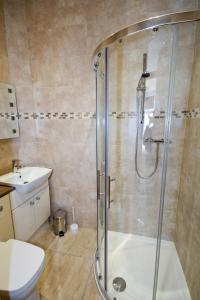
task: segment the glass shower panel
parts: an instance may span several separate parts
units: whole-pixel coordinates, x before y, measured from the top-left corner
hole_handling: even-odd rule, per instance
[[[167,108],[172,43],[173,37],[171,26],[165,26],[158,29],[150,30],[133,35],[123,39],[110,46],[109,53],[109,164],[110,186],[110,205],[108,211],[108,290],[111,299],[152,300],[156,257],[156,250],[159,216],[161,180],[163,161],[164,127],[164,113]]]
[[[200,63],[200,26],[199,22],[192,22],[174,26],[177,32],[176,59],[174,63],[176,68],[174,95],[172,105],[172,115],[170,140],[168,156],[168,163],[165,196],[160,254],[160,261],[158,277],[158,285],[157,300],[161,299],[172,300],[198,300],[200,293],[199,275],[200,273],[200,254],[199,222],[200,216],[199,187],[200,173],[199,171],[200,159],[199,151],[200,147],[199,141],[200,135],[199,109],[200,81],[199,73]]]
[[[98,220],[97,225],[98,229],[97,234],[97,245],[98,271],[98,275],[103,288],[105,288],[105,282],[106,278],[105,273],[106,272],[105,267],[105,243],[106,233],[105,229],[106,223],[105,208],[106,198],[105,200],[106,178],[105,174],[106,172],[106,156],[105,147],[106,139],[105,141],[106,108],[105,90],[106,88],[106,72],[105,49],[99,56],[96,73],[97,109],[97,124],[96,122],[97,130],[97,214],[98,214],[97,218]]]

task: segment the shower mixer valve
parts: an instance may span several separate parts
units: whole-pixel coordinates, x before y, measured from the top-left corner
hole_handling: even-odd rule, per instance
[[[145,140],[144,138],[144,143],[150,143],[163,144],[164,143],[164,139],[158,139],[146,138]],[[169,145],[170,144],[173,142],[169,141]]]
[[[144,143],[160,143],[158,144],[163,143],[164,143],[164,139],[160,139],[146,138],[145,140],[144,138]]]

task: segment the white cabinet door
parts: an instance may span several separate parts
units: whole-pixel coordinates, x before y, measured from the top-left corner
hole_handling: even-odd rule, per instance
[[[23,241],[27,241],[35,231],[36,226],[35,217],[35,204],[34,199],[30,199],[17,208],[12,212],[13,214],[13,219],[15,234],[15,238]]]
[[[47,220],[50,215],[50,205],[49,188],[48,184],[34,196],[12,211],[13,217],[14,228],[15,234],[15,238],[20,240],[27,241],[40,226]]]
[[[36,225],[36,229],[37,229],[47,220],[50,215],[50,201],[49,192],[49,188],[47,185],[44,189],[37,194],[34,199],[35,203],[35,209]]]

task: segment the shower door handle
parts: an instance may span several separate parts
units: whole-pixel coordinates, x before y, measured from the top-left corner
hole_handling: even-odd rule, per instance
[[[110,208],[110,183],[111,181],[110,176],[108,176],[108,208]]]
[[[102,192],[100,192],[100,177],[104,175],[104,173],[101,173],[100,170],[97,170],[97,200],[100,200],[100,198],[103,194],[104,195],[106,194]]]
[[[97,200],[99,200],[100,188],[100,172],[101,171],[97,170]]]
[[[111,203],[115,201],[113,200],[111,200],[110,197],[111,183],[112,182],[116,181],[116,179],[114,178],[110,178],[112,177],[108,176],[108,208],[110,208]]]
[[[117,180],[114,178],[110,178],[110,182],[113,182]]]

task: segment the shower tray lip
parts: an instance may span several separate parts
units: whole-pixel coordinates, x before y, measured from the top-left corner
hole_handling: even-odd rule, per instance
[[[110,242],[114,246],[108,249],[109,259],[109,273],[107,285],[109,290],[104,291],[102,283],[98,276],[99,274],[99,259],[98,250],[96,250],[94,261],[94,275],[97,287],[103,300],[113,300],[113,293],[115,292],[112,286],[113,279],[116,277],[120,277],[124,278],[127,284],[127,287],[120,296],[118,295],[117,299],[130,299],[131,295],[136,295],[140,294],[140,297],[146,299],[147,294],[152,292],[152,287],[149,288],[148,281],[140,281],[143,276],[140,271],[134,280],[135,284],[134,289],[131,283],[134,277],[130,277],[130,273],[123,258],[130,257],[128,252],[132,251],[132,256],[135,252],[136,257],[134,265],[130,265],[132,269],[139,270],[136,260],[143,261],[142,257],[147,257],[144,252],[151,250],[155,253],[156,238],[148,236],[112,231],[108,231]],[[157,290],[158,299],[184,299],[191,300],[191,298],[187,284],[177,251],[174,243],[172,240],[162,239],[162,253],[163,258],[161,263],[160,276],[160,286],[161,288],[163,279],[166,280],[166,272],[162,273],[166,270],[166,266],[169,261],[171,266],[175,266],[176,271],[175,280],[179,282],[179,286],[175,290],[170,278],[173,270],[169,271],[168,281],[165,288]],[[145,272],[152,269],[147,266],[147,271],[142,271],[146,274],[152,274],[147,272]],[[119,254],[122,264],[120,269],[119,267]],[[122,253],[115,253],[114,249],[117,249]],[[143,250],[141,254],[142,256],[138,256],[138,251],[140,251]],[[141,269],[141,270],[146,268],[146,263]],[[126,272],[123,271],[125,266]],[[117,244],[120,244],[118,248]],[[138,276],[139,280],[136,280]]]
[[[96,285],[101,297],[102,297],[102,300],[112,300],[105,291],[102,287],[99,280],[97,267],[98,257],[98,249],[96,249],[93,262],[93,269],[94,277]]]
[[[92,60],[95,67],[98,60],[98,57],[103,49],[107,47],[111,44],[118,40],[122,39],[124,37],[149,29],[157,28],[157,27],[166,25],[182,23],[196,21],[200,20],[200,9],[195,9],[197,10],[192,10],[172,13],[168,14],[164,14],[149,18],[141,21],[137,23],[132,24],[129,26],[124,28],[113,34],[112,34],[102,41],[96,48],[93,53],[92,58]]]

